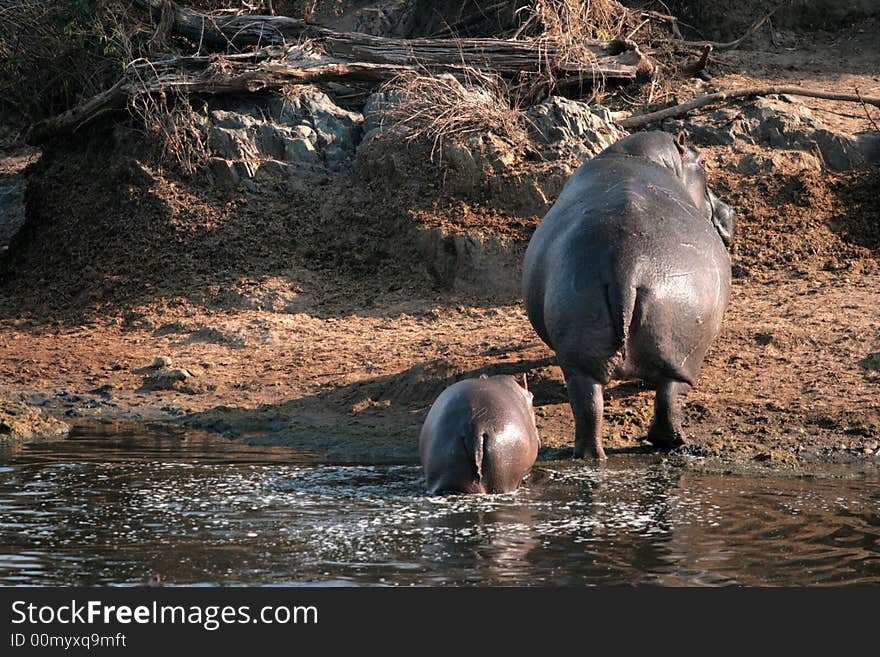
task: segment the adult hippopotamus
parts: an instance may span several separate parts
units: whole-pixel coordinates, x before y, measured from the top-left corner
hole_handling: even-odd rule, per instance
[[[734,211],[707,188],[701,155],[686,143],[683,133],[674,138],[663,132],[644,132],[626,137],[582,165],[568,180],[559,197],[535,231],[524,258],[523,289],[526,312],[537,334],[555,351],[565,378],[576,427],[574,456],[606,458],[602,444],[603,387],[613,379],[639,378],[656,387],[654,418],[646,438],[657,447],[670,448],[684,443],[680,417],[682,400],[693,385],[709,345],[719,331],[729,295],[731,269],[728,251],[736,224]]]
[[[528,391],[525,376],[520,379],[509,375],[483,377],[463,380],[446,388],[436,399],[427,416],[420,434],[419,449],[428,491],[432,494],[457,493],[502,493],[516,490],[536,459],[539,443],[532,404],[533,395]]]

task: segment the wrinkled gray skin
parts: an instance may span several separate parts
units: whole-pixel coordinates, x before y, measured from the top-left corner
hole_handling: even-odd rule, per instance
[[[709,345],[718,332],[729,297],[730,261],[727,250],[732,241],[736,222],[735,213],[706,187],[702,156],[686,144],[682,133],[677,139],[663,132],[634,133],[583,164],[568,180],[559,198],[534,233],[524,259],[523,288],[526,312],[538,335],[554,350],[565,377],[576,426],[574,456],[606,458],[602,444],[603,387],[613,379],[637,378],[656,386],[655,415],[646,440],[667,450],[684,442],[680,419],[682,401],[692,386]]]
[[[434,402],[422,427],[419,444],[420,456],[425,475],[428,492],[432,494],[463,493],[502,493],[516,490],[536,459],[539,443],[532,404],[532,395],[527,389],[525,376],[520,380],[508,375],[484,377],[460,381],[446,388]]]

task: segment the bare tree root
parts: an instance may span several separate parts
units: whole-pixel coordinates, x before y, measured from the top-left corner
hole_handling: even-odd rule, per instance
[[[685,41],[684,45],[697,47],[706,45],[710,45],[717,50],[732,50],[738,47],[746,39],[754,33],[775,14],[779,7],[778,6],[754,22],[746,31],[743,35],[733,41],[728,42],[704,41]]]
[[[731,99],[783,94],[869,104],[880,108],[880,97],[865,97],[858,94],[849,94],[829,92],[799,87],[779,86],[766,86],[722,91],[695,98],[682,104],[646,114],[631,116],[617,122],[620,126],[628,129],[637,128],[669,118],[674,118],[703,107],[723,102]]]

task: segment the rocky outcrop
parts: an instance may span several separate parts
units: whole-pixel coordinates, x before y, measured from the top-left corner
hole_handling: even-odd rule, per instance
[[[613,124],[609,111],[600,106],[593,106],[580,102],[557,96],[551,96],[542,102],[528,109],[525,113],[531,136],[535,146],[546,158],[575,158],[582,160],[593,157],[606,148],[628,134]]]
[[[347,173],[354,164],[355,153],[361,156],[360,168],[389,173],[407,165],[395,151],[403,148],[402,144],[411,132],[410,128],[394,120],[403,96],[397,91],[385,91],[369,95],[360,114],[340,108],[324,93],[314,90],[304,90],[292,97],[215,101],[206,118],[207,145],[211,155],[210,168],[219,185],[233,189],[245,180],[260,176],[283,178],[313,172]],[[485,174],[507,171],[527,145],[542,159],[564,161],[571,169],[627,134],[612,123],[606,109],[559,97],[551,97],[523,113],[523,123],[527,126],[528,144],[515,145],[488,130],[459,137],[454,135],[437,143],[434,154],[438,162],[456,174],[459,179],[472,181],[466,193],[477,193]]]
[[[70,428],[68,424],[55,418],[43,415],[39,410],[25,404],[6,401],[0,404],[0,445],[12,442],[26,442],[43,439],[63,437],[69,432]]]
[[[722,108],[683,120],[665,121],[662,129],[669,131],[686,130],[691,140],[702,145],[732,145],[739,143],[767,146],[778,149],[802,151],[817,159],[820,163],[835,171],[844,171],[880,161],[880,133],[865,133],[851,134],[830,129],[809,107],[782,97],[761,98],[741,108]]]
[[[259,102],[231,101],[216,104],[208,113],[206,130],[208,149],[212,156],[211,170],[222,185],[236,186],[242,178],[251,178],[260,173],[275,176],[288,176],[301,171],[327,170],[337,172],[345,169],[361,139],[362,115],[339,108],[325,93],[314,90],[302,90],[294,96],[263,99]]]

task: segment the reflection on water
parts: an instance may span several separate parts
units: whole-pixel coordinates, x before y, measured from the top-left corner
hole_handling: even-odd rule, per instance
[[[137,584],[154,571],[173,584],[473,585],[577,585],[650,583],[664,585],[766,585],[880,583],[880,480],[874,472],[853,480],[771,479],[694,474],[664,465],[657,457],[616,456],[605,467],[571,463],[549,463],[547,479],[508,495],[434,498],[423,495],[419,469],[411,466],[316,466],[315,455],[283,449],[251,448],[194,435],[90,436],[0,452],[0,584]]]

